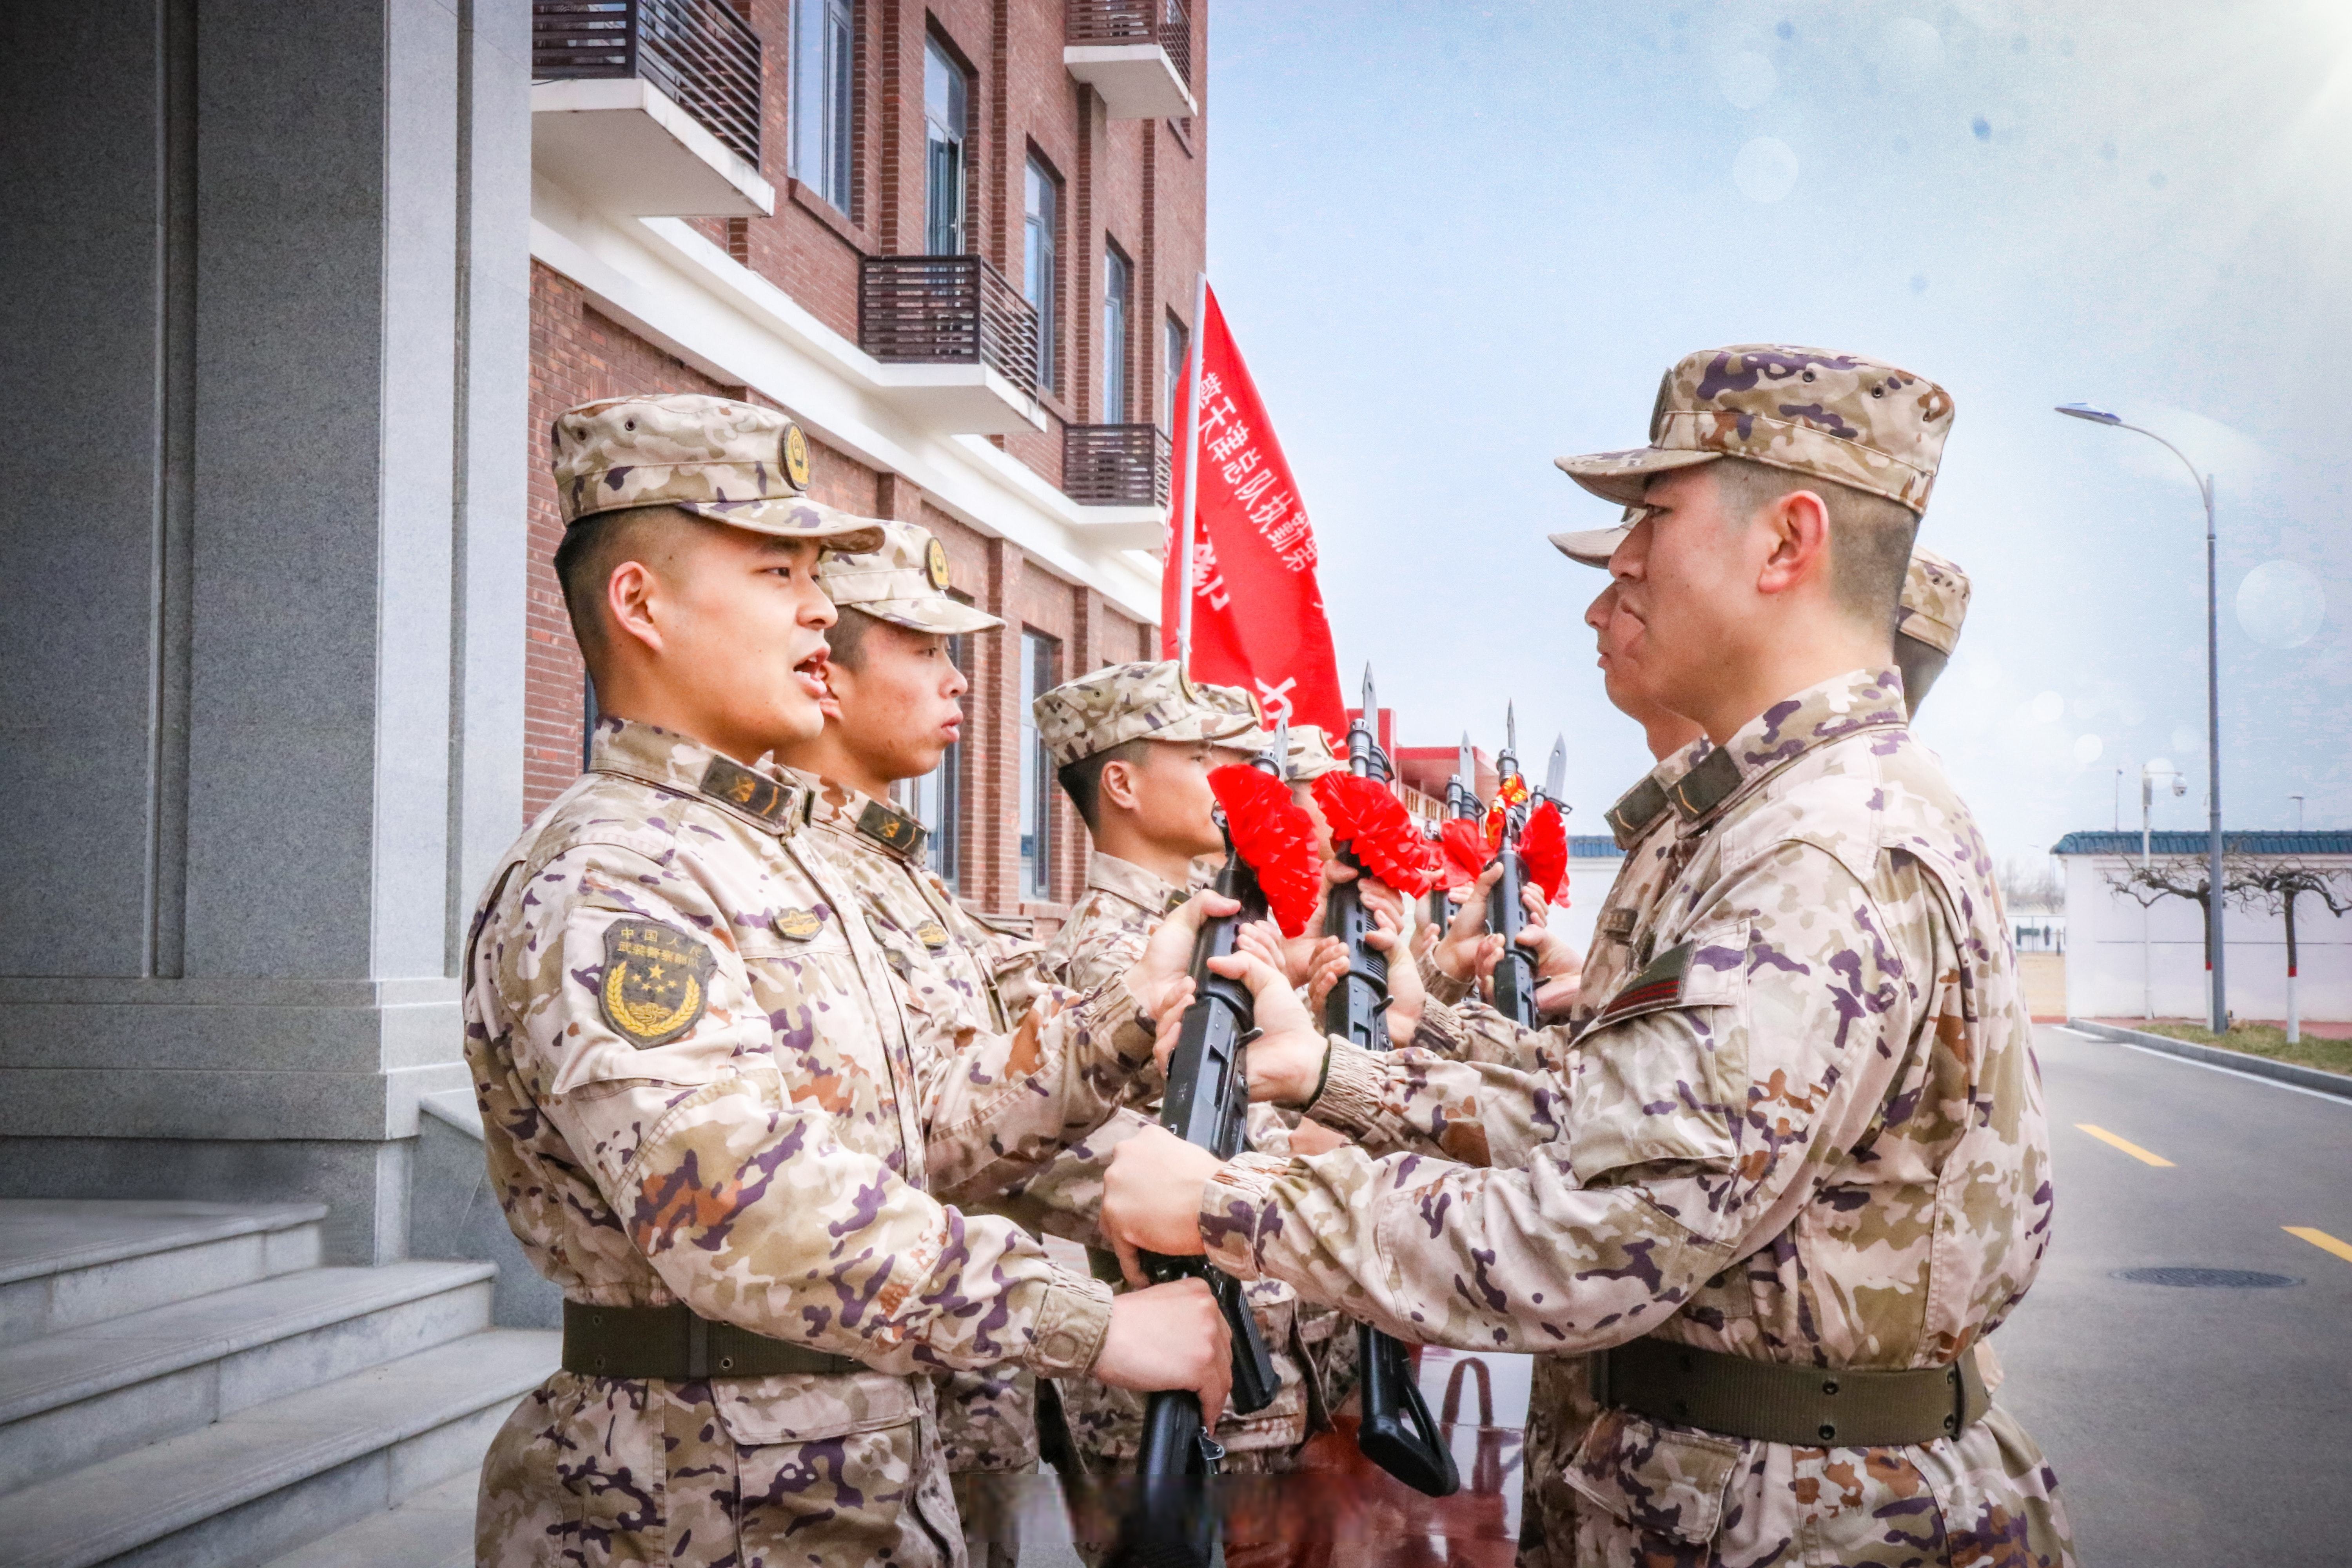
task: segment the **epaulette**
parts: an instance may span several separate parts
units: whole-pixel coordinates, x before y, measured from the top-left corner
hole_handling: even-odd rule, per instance
[[[1675,809],[1686,823],[1706,816],[1740,786],[1741,774],[1727,748],[1718,747],[1711,751],[1671,786],[1669,793]]]
[[[1615,843],[1621,849],[1630,851],[1669,805],[1666,791],[1653,775],[1646,775],[1606,811],[1605,819],[1612,828]]]
[[[713,756],[699,783],[699,792],[781,828],[789,827],[796,818],[803,821],[810,797],[803,792],[747,768],[724,756]]]
[[[904,860],[919,863],[929,831],[913,817],[876,800],[868,800],[856,822],[856,832]]]

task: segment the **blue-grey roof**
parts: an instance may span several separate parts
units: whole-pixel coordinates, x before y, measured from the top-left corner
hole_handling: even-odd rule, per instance
[[[2256,830],[2223,831],[2225,852],[2267,855],[2352,855],[2352,832],[2337,830],[2289,831]],[[2137,831],[2074,831],[2064,836],[2051,851],[2053,856],[2139,855],[2142,837]],[[2148,847],[2152,854],[2170,856],[2200,855],[2208,850],[2210,840],[2207,832],[2161,830],[2150,834]]]
[[[1570,835],[1569,838],[1570,858],[1578,859],[1604,858],[1622,858],[1624,853],[1610,835]]]

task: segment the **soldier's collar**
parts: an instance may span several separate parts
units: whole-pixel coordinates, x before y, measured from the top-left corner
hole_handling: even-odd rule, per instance
[[[908,864],[920,865],[929,831],[909,814],[832,779],[809,774],[798,770],[786,770],[793,778],[807,786],[811,793],[810,820],[814,825],[862,841]]]
[[[1086,883],[1087,890],[1104,892],[1153,914],[1163,913],[1183,900],[1188,892],[1139,865],[1097,850],[1090,853]]]
[[[1712,750],[1712,742],[1702,736],[1662,760],[1604,814],[1619,848],[1629,852],[1670,808],[1669,788]]]
[[[1867,731],[1902,731],[1907,722],[1899,672],[1890,668],[1850,670],[1774,703],[1739,730],[1721,747],[1713,749],[1667,788],[1668,796],[1685,825],[1700,822],[1800,757],[1819,747]]]
[[[750,818],[771,831],[788,835],[807,819],[812,792],[766,767],[744,765],[702,743],[647,723],[607,717],[599,719],[591,744],[589,770],[625,776],[677,794],[700,796]]]

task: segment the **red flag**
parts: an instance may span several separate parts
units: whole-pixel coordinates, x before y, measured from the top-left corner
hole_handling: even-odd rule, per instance
[[[1311,526],[1270,423],[1212,292],[1204,292],[1197,468],[1202,477],[1195,539],[1190,675],[1205,681],[1238,686],[1257,695],[1271,719],[1319,725],[1335,742],[1345,733],[1346,721],[1330,633],[1316,574],[1317,550]],[[1162,574],[1162,657],[1178,658],[1183,552],[1174,545],[1183,528],[1186,489],[1193,466],[1181,458],[1192,443],[1180,442],[1170,510],[1170,542]],[[1191,406],[1189,364],[1174,402],[1180,423]]]

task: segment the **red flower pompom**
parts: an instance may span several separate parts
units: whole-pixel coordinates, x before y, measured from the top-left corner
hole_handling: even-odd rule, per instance
[[[1530,880],[1544,890],[1547,902],[1564,906],[1569,849],[1563,820],[1556,805],[1546,798],[1531,812],[1521,831],[1517,846]]]
[[[1254,766],[1237,763],[1211,770],[1208,782],[1225,813],[1234,848],[1255,875],[1283,935],[1293,938],[1304,933],[1314,914],[1323,882],[1313,820],[1293,799],[1286,784]]]
[[[1350,773],[1332,772],[1318,776],[1310,785],[1336,844],[1344,845],[1370,874],[1407,898],[1420,897],[1430,887],[1439,872],[1431,847],[1400,801],[1382,785]]]
[[[1483,819],[1476,816],[1447,819],[1441,827],[1444,885],[1449,891],[1465,889],[1477,879],[1491,858],[1484,832]]]

